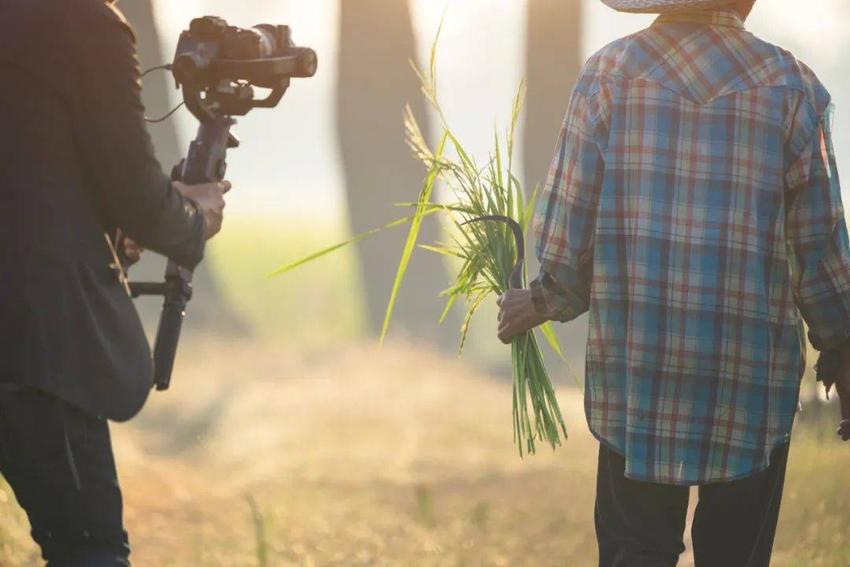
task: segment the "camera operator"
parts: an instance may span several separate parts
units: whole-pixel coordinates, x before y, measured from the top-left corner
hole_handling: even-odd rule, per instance
[[[228,182],[191,186],[171,182],[155,158],[145,126],[133,32],[116,8],[103,0],[0,0],[0,69],[5,80],[0,92],[0,357],[0,470],[28,515],[33,535],[50,567],[128,565],[129,545],[122,521],[122,502],[106,420],[127,421],[141,409],[151,388],[153,371],[150,350],[133,304],[111,266],[113,255],[104,235],[126,234],[127,256],[136,260],[142,248],[152,249],[191,269],[201,261],[205,242],[220,230]]]

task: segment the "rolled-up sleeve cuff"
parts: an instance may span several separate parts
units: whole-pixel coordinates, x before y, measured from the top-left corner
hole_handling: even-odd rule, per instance
[[[540,275],[530,283],[533,304],[537,313],[545,316],[550,320],[562,322],[566,322],[574,319],[587,310],[587,303],[558,282],[549,272],[541,271]]]
[[[842,327],[831,333],[827,334],[810,330],[808,334],[809,340],[813,347],[820,352],[830,351],[837,348],[850,340],[850,327]]]
[[[809,328],[808,338],[815,349],[822,352],[831,350],[847,342],[850,337],[850,290],[848,273],[845,265],[840,277],[831,277],[829,293],[817,298],[811,298],[807,301],[798,302],[798,306]]]

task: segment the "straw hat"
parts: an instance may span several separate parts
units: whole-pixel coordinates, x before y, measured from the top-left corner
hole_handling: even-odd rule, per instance
[[[721,6],[728,6],[736,0],[602,0],[603,3],[616,10],[623,12],[646,13],[664,13],[688,10],[694,10],[714,8]]]

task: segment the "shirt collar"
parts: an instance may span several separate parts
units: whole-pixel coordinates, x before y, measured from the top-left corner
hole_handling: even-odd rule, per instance
[[[744,29],[744,20],[737,11],[730,9],[715,9],[715,10],[675,12],[662,14],[656,19],[655,23],[691,23],[729,27],[739,29]]]

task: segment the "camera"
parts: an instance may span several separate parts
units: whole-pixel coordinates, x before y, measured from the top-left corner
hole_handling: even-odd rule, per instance
[[[220,17],[208,16],[192,20],[189,29],[181,33],[172,67],[172,71],[178,87],[183,89],[184,101],[191,112],[202,122],[218,115],[242,116],[255,108],[271,108],[279,103],[290,83],[290,78],[309,78],[316,74],[318,63],[317,55],[312,49],[297,47],[293,43],[289,26],[262,24],[246,29],[230,26]],[[266,99],[255,99],[254,87],[271,89],[271,93]]]

